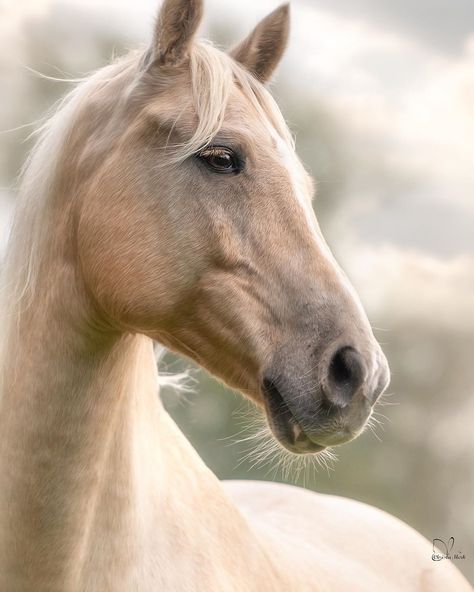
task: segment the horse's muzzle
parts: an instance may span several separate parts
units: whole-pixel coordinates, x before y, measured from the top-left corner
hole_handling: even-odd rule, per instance
[[[306,370],[295,363],[275,364],[265,373],[262,383],[262,393],[269,424],[277,440],[287,449],[296,453],[316,453],[327,447],[348,442],[360,434],[371,414],[374,405],[386,387],[389,381],[389,370],[385,357],[377,344],[374,352],[364,355],[352,346],[346,345],[325,353],[317,363],[312,365]]]

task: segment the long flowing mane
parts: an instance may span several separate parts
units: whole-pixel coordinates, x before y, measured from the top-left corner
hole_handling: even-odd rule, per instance
[[[35,133],[36,141],[20,173],[16,206],[6,251],[0,270],[0,401],[3,388],[2,384],[11,338],[21,316],[35,298],[39,269],[46,242],[51,239],[50,215],[58,172],[59,158],[75,122],[75,117],[81,104],[110,79],[123,69],[124,63],[117,63],[100,69],[73,89],[53,107],[51,114]]]
[[[46,243],[51,240],[53,229],[50,223],[61,154],[76,121],[81,107],[113,81],[120,77],[122,90],[129,89],[135,82],[145,61],[143,52],[129,54],[110,65],[104,67],[85,79],[55,105],[49,118],[35,133],[37,140],[20,174],[16,209],[5,256],[0,273],[0,399],[2,392],[2,378],[5,368],[11,336],[22,313],[35,298],[37,280]],[[195,43],[190,54],[190,68],[193,105],[197,116],[198,124],[194,134],[186,144],[177,146],[167,146],[176,161],[183,160],[208,144],[221,127],[231,91],[236,85],[263,119],[289,144],[293,144],[293,139],[277,105],[270,94],[262,84],[229,56],[207,42]]]

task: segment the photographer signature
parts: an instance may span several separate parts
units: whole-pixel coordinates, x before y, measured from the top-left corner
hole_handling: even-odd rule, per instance
[[[432,561],[440,561],[444,559],[455,560],[465,559],[465,554],[460,552],[452,553],[455,541],[454,537],[450,537],[447,543],[441,539],[437,538],[433,539],[433,546]]]

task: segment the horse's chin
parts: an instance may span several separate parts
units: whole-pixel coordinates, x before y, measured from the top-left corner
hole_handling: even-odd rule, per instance
[[[317,454],[331,447],[347,443],[356,438],[364,429],[371,414],[357,417],[357,421],[340,425],[325,422],[321,419],[315,421],[311,429],[305,429],[305,425],[275,386],[270,383],[265,386],[263,394],[263,406],[267,418],[267,422],[273,435],[282,447],[295,454]]]
[[[274,437],[285,449],[295,454],[316,454],[326,449],[326,446],[320,444],[309,437],[284,400],[277,391],[270,396],[265,396],[263,404],[269,426]]]
[[[327,449],[327,447],[319,444],[313,441],[302,431],[296,439],[292,442],[285,438],[280,436],[280,435],[275,429],[271,428],[273,434],[280,445],[290,452],[297,455],[317,454]]]

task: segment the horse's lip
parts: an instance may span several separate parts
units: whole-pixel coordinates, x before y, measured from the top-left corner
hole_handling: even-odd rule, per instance
[[[291,410],[289,406],[274,383],[269,381],[265,383],[263,388],[265,407],[267,414],[271,419],[272,428],[279,441],[289,450],[296,453],[315,453],[320,452],[327,447],[317,443],[308,436],[304,429]]]

